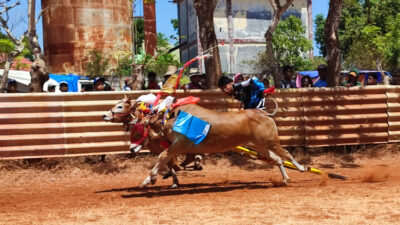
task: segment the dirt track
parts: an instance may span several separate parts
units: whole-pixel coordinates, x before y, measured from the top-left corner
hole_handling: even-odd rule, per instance
[[[177,189],[169,189],[171,181],[159,179],[156,185],[145,189],[140,189],[136,187],[148,173],[148,168],[155,159],[151,157],[141,158],[135,163],[130,160],[114,160],[110,163],[81,166],[74,165],[65,167],[55,163],[50,170],[36,169],[15,169],[3,163],[0,179],[0,224],[221,224],[355,224],[396,224],[400,219],[400,184],[399,161],[400,155],[397,151],[377,156],[360,158],[361,153],[349,156],[352,160],[345,161],[329,154],[312,158],[313,166],[323,170],[341,174],[350,177],[347,181],[329,179],[323,176],[288,170],[291,181],[290,186],[284,187],[277,185],[281,179],[278,168],[266,169],[264,164],[251,162],[239,167],[231,165],[228,157],[208,159],[203,171],[183,171],[178,174],[182,186]]]

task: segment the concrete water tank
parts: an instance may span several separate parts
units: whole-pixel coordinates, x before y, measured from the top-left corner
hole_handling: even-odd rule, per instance
[[[132,51],[132,2],[128,0],[42,0],[42,9],[45,9],[43,16],[44,53],[51,73],[62,74],[68,74],[70,73],[84,75],[86,66],[88,60],[89,52],[93,50],[100,50],[105,54],[118,51]],[[111,60],[110,65],[116,64]]]

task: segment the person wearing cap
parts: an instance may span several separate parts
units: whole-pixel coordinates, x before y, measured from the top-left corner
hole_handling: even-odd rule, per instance
[[[104,91],[105,89],[105,79],[102,77],[96,77],[93,82],[93,88],[94,86],[93,90],[96,91]]]
[[[317,69],[319,78],[317,80],[314,84],[314,87],[327,87],[327,66],[323,64],[320,64]]]
[[[187,89],[192,89],[190,90],[197,89],[206,89],[205,84],[201,82],[203,78],[203,75],[200,73],[199,72],[197,68],[191,68],[189,73],[190,83],[186,84],[184,88]]]
[[[163,76],[164,79],[163,84],[167,81],[169,77],[177,71],[177,67],[173,65],[169,65],[167,69],[167,71]]]
[[[61,92],[68,92],[69,89],[68,84],[67,82],[63,81],[59,83],[61,84],[60,85],[59,88]]]
[[[14,79],[9,79],[7,83],[7,86],[6,93],[18,93],[17,88],[18,84],[16,80]]]
[[[152,71],[148,72],[148,82],[147,89],[160,89],[160,87],[157,82],[156,75],[156,73]]]
[[[358,80],[359,73],[358,69],[354,68],[356,69],[351,69],[347,75],[347,80],[344,84],[345,87],[362,86],[361,85],[360,81],[359,83]]]
[[[47,89],[49,93],[50,92],[55,92],[56,85],[54,84],[49,84]]]
[[[289,66],[290,65],[286,65],[282,68],[283,78],[278,86],[281,88],[296,88],[296,83],[293,79],[293,75],[294,75],[293,71],[293,67]]]
[[[264,109],[264,97],[263,92],[265,89],[264,84],[260,82],[257,78],[251,78],[239,83],[233,83],[232,79],[226,76],[221,76],[218,81],[218,87],[226,94],[233,97],[238,100],[242,103],[245,109]]]

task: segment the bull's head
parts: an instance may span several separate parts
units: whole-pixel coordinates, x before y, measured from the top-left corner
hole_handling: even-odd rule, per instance
[[[137,101],[131,99],[125,96],[125,98],[121,100],[109,111],[104,115],[103,116],[103,120],[105,121],[117,123],[129,123],[130,121],[134,116],[135,110],[137,106]]]

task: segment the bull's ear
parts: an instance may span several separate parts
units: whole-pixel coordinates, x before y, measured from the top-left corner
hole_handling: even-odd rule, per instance
[[[138,107],[140,102],[139,102],[135,100],[130,100],[130,105],[134,107],[135,108],[137,108]]]

